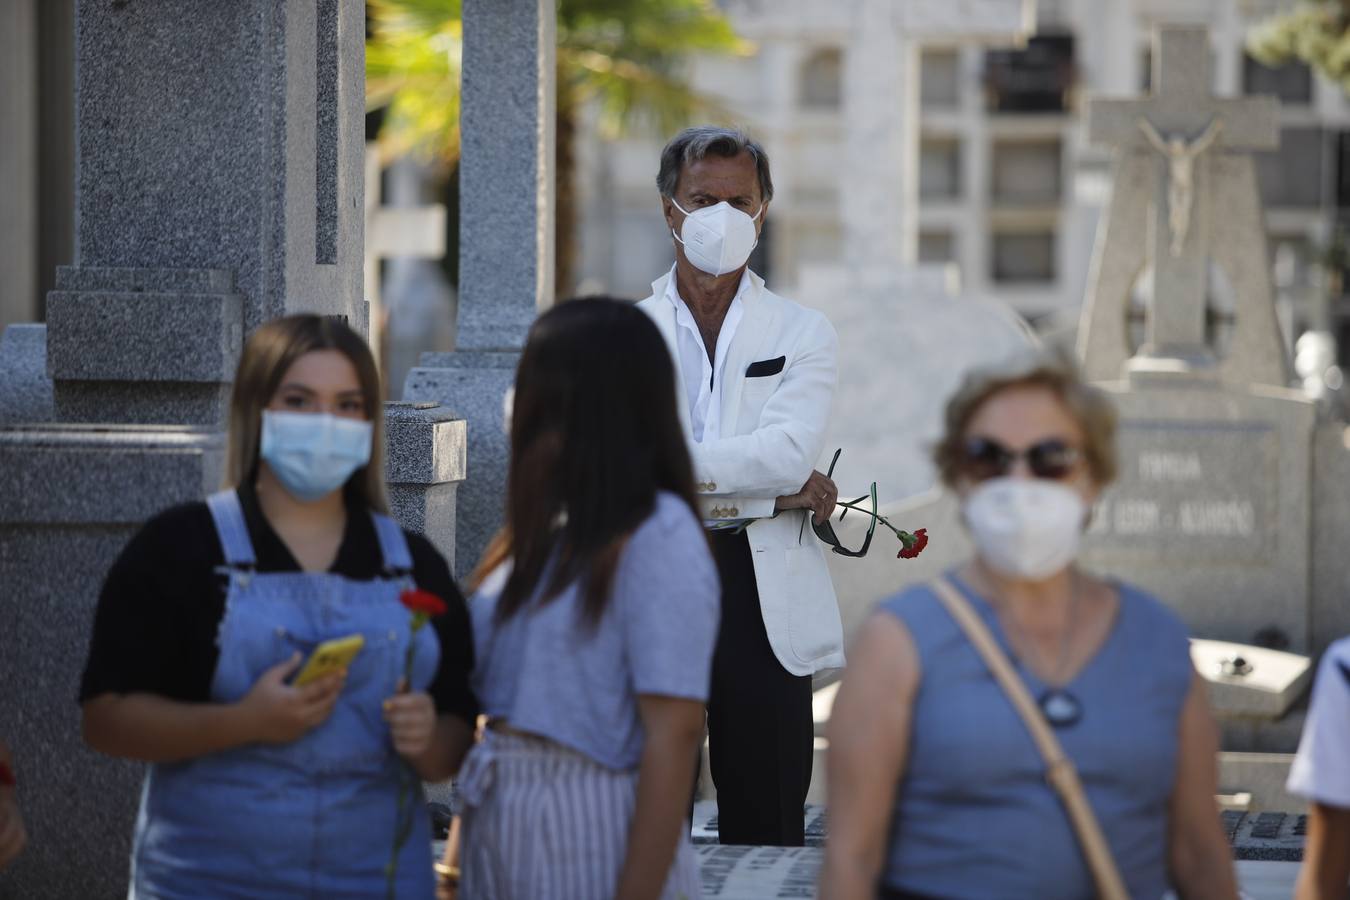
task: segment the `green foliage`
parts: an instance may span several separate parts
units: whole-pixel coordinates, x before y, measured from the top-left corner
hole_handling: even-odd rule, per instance
[[[1342,89],[1350,94],[1350,0],[1306,0],[1291,10],[1271,17],[1253,28],[1248,35],[1247,50],[1262,64],[1275,67],[1296,59],[1304,62],[1341,85]]]
[[[366,49],[366,109],[388,108],[381,136],[387,155],[394,156],[414,152],[435,159],[454,161],[459,154],[459,90],[461,66],[462,34],[459,0],[368,0],[370,36]]]
[[[747,48],[710,0],[561,0],[558,11],[558,104],[561,115],[571,115],[584,104],[594,102],[600,112],[600,127],[606,136],[613,136],[647,125],[667,134],[696,117],[727,119],[727,112],[714,100],[692,89],[682,76],[681,66],[690,53],[744,53]],[[414,150],[450,164],[457,158],[462,35],[459,0],[372,0],[368,5],[372,35],[367,43],[367,108],[388,107],[380,139],[390,155]]]

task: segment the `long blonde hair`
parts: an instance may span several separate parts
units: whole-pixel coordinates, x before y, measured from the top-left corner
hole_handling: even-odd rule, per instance
[[[244,345],[233,385],[230,407],[226,468],[224,488],[233,488],[257,478],[262,411],[273,397],[281,381],[294,362],[307,353],[320,350],[335,350],[346,356],[356,370],[363,401],[373,426],[371,455],[368,464],[351,475],[345,488],[348,498],[378,512],[389,510],[384,480],[384,437],[380,379],[374,359],[364,339],[340,320],[310,314],[298,314],[269,321],[258,328]]]

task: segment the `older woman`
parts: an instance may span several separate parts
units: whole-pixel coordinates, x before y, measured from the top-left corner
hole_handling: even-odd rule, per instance
[[[1158,898],[1171,887],[1184,897],[1236,897],[1235,878],[1214,802],[1216,731],[1207,707],[1205,686],[1191,668],[1185,628],[1159,601],[1136,588],[1091,577],[1073,565],[1095,499],[1115,474],[1114,413],[1109,401],[1058,358],[1037,356],[1010,370],[971,377],[947,407],[946,435],[935,452],[942,479],[959,497],[976,556],[947,577],[994,636],[1074,765],[1130,897]],[[1096,895],[1093,877],[1066,811],[1046,779],[1046,765],[1011,702],[932,586],[923,586],[884,600],[858,636],[829,727],[830,836],[823,877],[825,898],[1083,898]]]

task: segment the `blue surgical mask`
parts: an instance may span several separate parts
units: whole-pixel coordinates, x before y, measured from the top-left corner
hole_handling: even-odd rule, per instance
[[[372,422],[335,416],[327,413],[303,413],[263,410],[260,455],[288,492],[298,500],[315,501],[342,487],[355,471],[370,461],[373,430]]]

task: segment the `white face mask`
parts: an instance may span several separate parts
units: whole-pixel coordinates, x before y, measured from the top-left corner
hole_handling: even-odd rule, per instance
[[[731,206],[725,201],[690,212],[685,210],[672,198],[672,204],[686,215],[679,235],[671,234],[685,247],[685,254],[690,263],[703,272],[717,276],[734,272],[745,264],[757,243],[755,221],[763,210],[763,204],[753,217]]]
[[[1060,572],[1076,559],[1086,518],[1086,505],[1079,492],[1062,483],[1043,479],[1001,477],[982,482],[970,492],[963,505],[964,519],[982,561],[1004,577],[1038,582]]]

